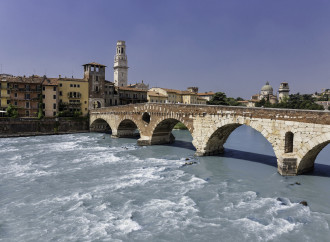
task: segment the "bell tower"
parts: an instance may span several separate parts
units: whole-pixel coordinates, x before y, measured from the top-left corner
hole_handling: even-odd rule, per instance
[[[127,86],[128,76],[128,70],[127,61],[126,48],[125,41],[123,41],[119,40],[118,42],[117,40],[116,53],[114,60],[114,82],[117,87]]]
[[[89,109],[99,108],[105,106],[105,102],[104,100],[105,96],[104,91],[105,93],[105,70],[106,66],[95,62],[91,62],[93,63],[84,64],[84,80],[88,81],[89,85]]]
[[[278,92],[279,92],[279,100],[280,102],[284,101],[284,99],[289,97],[289,93],[290,91],[289,86],[287,82],[282,82],[280,85]]]

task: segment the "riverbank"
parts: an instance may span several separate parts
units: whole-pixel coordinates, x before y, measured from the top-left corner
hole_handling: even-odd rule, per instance
[[[77,133],[82,133],[89,132],[89,122],[88,118],[47,118],[39,120],[38,119],[24,118],[10,119],[12,118],[0,118],[0,138],[19,137],[33,136],[50,135],[55,135]]]

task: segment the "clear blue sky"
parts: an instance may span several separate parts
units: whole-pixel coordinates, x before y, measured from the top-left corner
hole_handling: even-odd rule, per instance
[[[187,86],[198,86],[201,91],[224,91],[228,96],[248,98],[259,91],[262,86],[268,80],[276,91],[283,80],[289,82],[292,93],[311,93],[326,88],[330,88],[330,1],[326,0],[178,0],[60,0],[54,1],[42,0],[0,0],[0,62],[3,72],[17,75],[46,74],[50,77],[67,76],[83,77],[82,64],[94,61],[107,65],[106,80],[114,81],[112,69],[116,40],[126,40],[129,68],[129,83],[143,80],[153,86],[159,86],[184,90]]]

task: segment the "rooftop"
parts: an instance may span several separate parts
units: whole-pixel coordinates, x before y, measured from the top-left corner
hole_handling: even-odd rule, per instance
[[[83,64],[83,66],[89,65],[98,66],[107,67],[105,65],[97,63],[98,62],[90,62],[92,63]]]

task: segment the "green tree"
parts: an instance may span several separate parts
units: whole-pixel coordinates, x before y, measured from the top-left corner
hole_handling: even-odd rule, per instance
[[[211,100],[207,102],[207,104],[212,105],[230,105],[227,102],[227,98],[225,93],[221,92],[217,92],[212,98]]]
[[[6,110],[7,114],[7,116],[13,118],[17,118],[18,116],[18,112],[17,107],[11,104],[9,104]]]
[[[244,100],[242,98],[238,98],[236,99],[231,97],[227,97],[225,93],[221,92],[217,92],[212,98],[211,100],[206,103],[210,105],[215,105],[238,106],[241,104],[236,101],[240,100]]]

